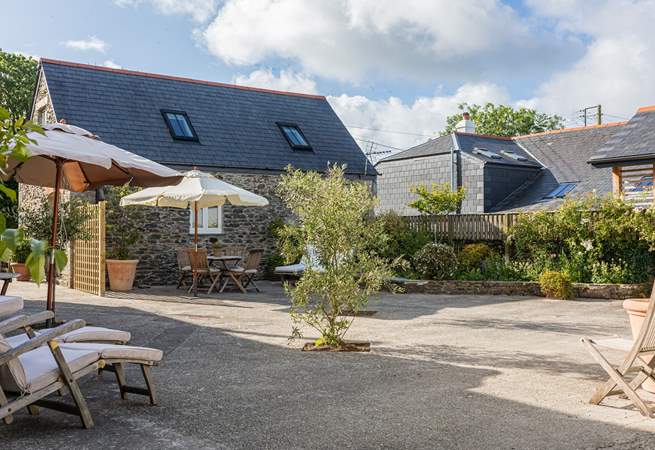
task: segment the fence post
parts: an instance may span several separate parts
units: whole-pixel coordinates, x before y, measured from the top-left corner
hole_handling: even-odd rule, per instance
[[[449,214],[448,216],[447,214],[447,229],[449,241],[452,246],[454,242],[454,224],[453,215]]]

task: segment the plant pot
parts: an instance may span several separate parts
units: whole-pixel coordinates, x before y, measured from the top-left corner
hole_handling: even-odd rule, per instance
[[[132,289],[137,265],[140,260],[117,260],[107,259],[106,263],[110,286],[110,290],[115,291],[128,291]]]
[[[29,281],[31,280],[31,276],[27,267],[25,263],[11,263],[11,267],[13,272],[20,274],[20,276],[16,278],[19,281]]]
[[[629,317],[633,339],[637,337],[643,324],[650,300],[647,298],[635,298],[633,299],[628,299],[623,302],[623,307],[626,311]],[[642,388],[650,392],[655,393],[655,381],[648,379],[642,384]],[[644,359],[647,363],[653,357],[645,357]]]

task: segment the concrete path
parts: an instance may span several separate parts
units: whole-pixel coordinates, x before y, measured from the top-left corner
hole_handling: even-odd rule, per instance
[[[628,321],[619,301],[551,301],[540,298],[475,296],[384,295],[370,304],[376,315],[357,319],[349,338],[373,341],[371,354],[327,354],[299,352],[300,343],[288,344],[290,325],[287,300],[278,284],[263,284],[264,293],[244,295],[231,293],[189,301],[170,289],[151,289],[105,299],[58,288],[58,315],[63,319],[84,318],[91,324],[127,329],[133,333],[133,343],[164,349],[165,361],[155,369],[161,404],[152,408],[140,397],[121,402],[111,374],[86,379],[82,386],[97,425],[93,430],[83,430],[75,417],[45,410],[38,418],[20,412],[11,426],[0,425],[0,449],[118,448],[122,449],[287,448],[654,448],[655,421],[646,419],[620,399],[604,407],[587,405],[595,384],[605,379],[603,371],[595,365],[579,342],[579,336],[628,335]],[[44,288],[17,282],[8,292],[30,299],[44,299]],[[45,307],[43,301],[27,300],[27,310],[37,311]],[[130,370],[127,377],[138,380],[138,371]]]

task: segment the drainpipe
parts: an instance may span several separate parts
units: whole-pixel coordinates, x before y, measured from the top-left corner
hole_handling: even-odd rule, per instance
[[[455,131],[451,135],[452,141],[450,163],[450,185],[453,192],[457,191],[462,185],[461,178],[461,154]],[[461,214],[461,204],[458,209],[457,214]]]

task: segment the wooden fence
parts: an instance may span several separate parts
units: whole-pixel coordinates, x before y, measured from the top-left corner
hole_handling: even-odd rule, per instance
[[[516,222],[519,217],[519,213],[500,213],[496,214],[473,214],[426,216],[411,216],[405,217],[412,229],[429,233],[437,240],[445,240],[474,241],[485,240],[492,241],[496,240],[500,241],[505,239],[508,231]]]
[[[100,202],[96,204],[90,204],[84,207],[89,209],[90,216],[85,225],[89,240],[76,240],[71,243],[70,252],[70,286],[75,289],[97,295],[104,296],[105,290],[105,202]]]

